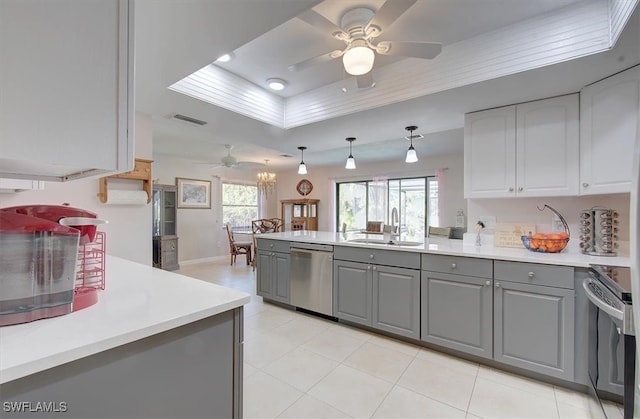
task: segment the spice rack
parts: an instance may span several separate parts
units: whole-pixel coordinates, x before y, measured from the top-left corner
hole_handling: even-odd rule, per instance
[[[152,160],[140,159],[136,158],[134,169],[128,172],[100,178],[99,183],[99,192],[97,195],[102,203],[106,203],[108,198],[108,179],[118,179],[141,180],[143,183],[143,189],[147,194],[147,203],[150,203],[152,198],[152,173],[151,166]]]

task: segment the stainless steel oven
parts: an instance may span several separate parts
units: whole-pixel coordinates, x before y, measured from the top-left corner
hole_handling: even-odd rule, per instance
[[[633,419],[635,371],[635,341],[631,303],[631,286],[630,269],[621,267],[609,267],[601,265],[591,265],[588,276],[583,283],[587,297],[590,301],[589,310],[588,369],[593,395],[599,400],[612,400],[623,404],[624,419]],[[607,413],[602,408],[604,417]]]

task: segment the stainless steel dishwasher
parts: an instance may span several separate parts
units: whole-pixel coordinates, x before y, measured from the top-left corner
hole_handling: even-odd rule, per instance
[[[290,304],[297,307],[333,317],[333,307],[332,303],[333,295],[333,246],[327,245],[304,243],[290,243]]]

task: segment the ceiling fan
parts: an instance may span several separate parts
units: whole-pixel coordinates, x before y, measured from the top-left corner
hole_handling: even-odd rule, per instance
[[[235,157],[231,155],[231,150],[234,146],[227,144],[223,145],[227,150],[227,155],[221,158],[219,162],[198,162],[198,164],[204,164],[209,165],[213,168],[251,168],[259,166],[264,166],[264,164],[247,161],[238,161]]]
[[[375,59],[376,54],[432,59],[440,53],[442,48],[441,43],[421,42],[376,41],[377,37],[413,5],[418,0],[387,0],[377,12],[365,7],[358,7],[347,11],[341,18],[341,28],[312,9],[305,11],[297,17],[319,30],[345,42],[346,46],[345,50],[336,50],[299,62],[288,67],[290,71],[300,71],[317,64],[330,61],[337,58],[342,57],[345,71],[350,74],[356,76],[358,88],[372,87],[373,83],[371,72]]]

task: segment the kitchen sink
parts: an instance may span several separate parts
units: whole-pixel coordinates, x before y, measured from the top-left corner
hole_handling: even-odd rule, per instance
[[[379,239],[359,238],[347,240],[347,242],[357,243],[376,244],[391,245],[406,246],[419,246],[423,244],[423,242],[415,241],[397,240],[393,240],[390,242],[387,240]]]

